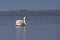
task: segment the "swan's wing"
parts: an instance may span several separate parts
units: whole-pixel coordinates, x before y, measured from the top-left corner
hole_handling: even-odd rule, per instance
[[[22,25],[23,24],[23,20],[16,20],[16,25]]]

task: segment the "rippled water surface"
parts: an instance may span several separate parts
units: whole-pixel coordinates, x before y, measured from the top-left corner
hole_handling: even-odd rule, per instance
[[[15,22],[17,19],[23,19],[24,16],[28,17],[27,18],[27,22],[26,31],[26,35],[25,39],[28,40],[60,40],[60,13],[34,13],[30,12],[26,13],[25,11],[25,13],[23,12],[21,13],[0,13],[0,40],[24,40],[24,32],[23,28],[19,29],[16,29]]]

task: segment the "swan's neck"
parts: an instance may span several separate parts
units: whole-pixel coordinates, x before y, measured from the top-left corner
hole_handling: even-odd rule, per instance
[[[26,19],[23,19],[24,23],[26,22]]]
[[[26,24],[26,17],[24,17],[23,19],[25,26]]]

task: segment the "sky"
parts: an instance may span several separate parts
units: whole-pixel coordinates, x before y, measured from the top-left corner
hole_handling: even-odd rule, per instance
[[[34,10],[47,9],[60,9],[60,0],[0,0],[0,11],[3,11],[15,9],[23,9]]]

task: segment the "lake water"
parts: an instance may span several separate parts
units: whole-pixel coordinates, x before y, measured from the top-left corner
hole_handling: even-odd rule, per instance
[[[21,12],[19,13],[0,13],[0,40],[24,40],[24,32],[23,28],[19,29],[16,29],[15,22],[15,21],[19,19],[23,19],[24,15],[25,16],[27,17],[27,21],[26,32],[26,36],[25,40],[60,40],[60,13],[59,12],[55,13],[50,12],[48,13],[49,12],[43,13],[39,12],[41,13],[37,12]]]

